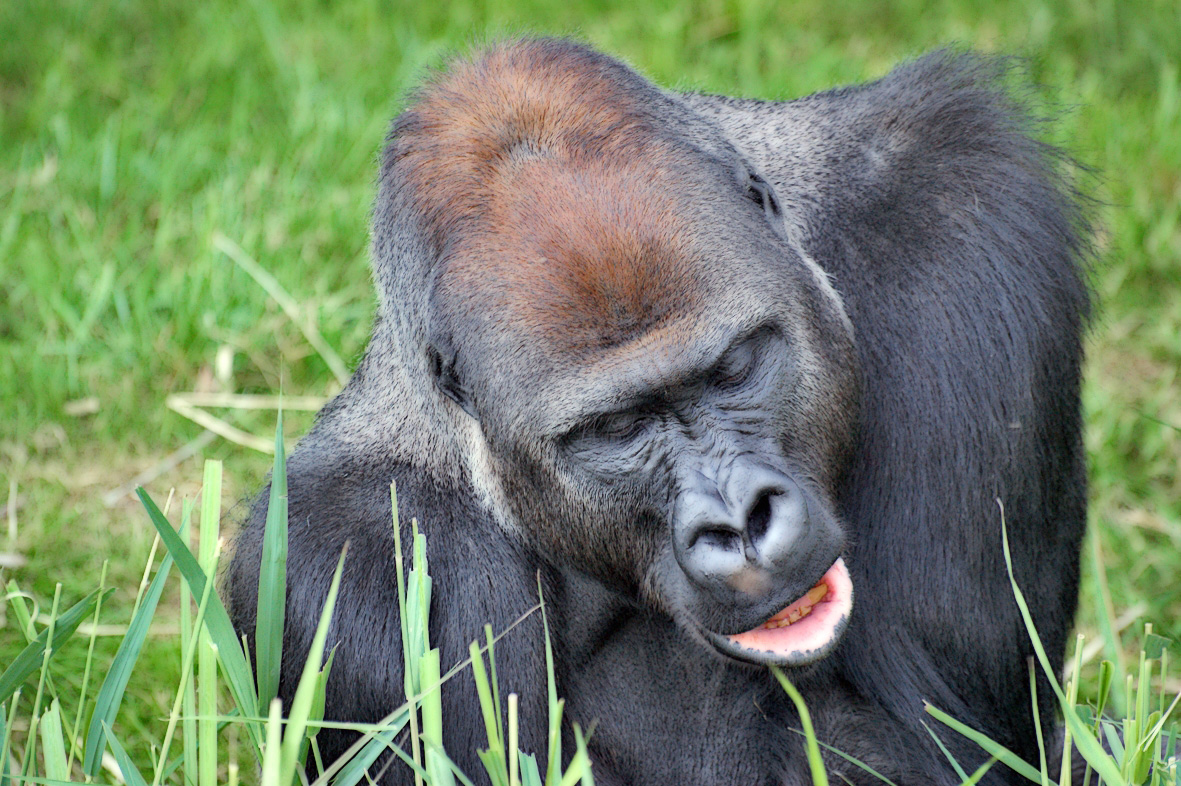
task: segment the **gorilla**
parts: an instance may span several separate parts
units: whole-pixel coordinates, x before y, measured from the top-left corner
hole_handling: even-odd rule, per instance
[[[922,706],[929,701],[1036,763],[1035,701],[1048,735],[1055,708],[1046,682],[1031,696],[1028,660],[1033,652],[1009,584],[1001,548],[1001,500],[1018,578],[1056,669],[1076,605],[1086,498],[1079,397],[1089,226],[1065,156],[1036,139],[1037,122],[1005,85],[1006,61],[944,51],[905,64],[878,81],[779,103],[661,90],[618,61],[570,40],[518,39],[491,45],[432,74],[394,123],[381,161],[371,251],[379,302],[370,345],[347,387],[326,407],[290,459],[288,596],[280,698],[290,703],[341,548],[351,544],[328,643],[337,647],[326,698],[327,720],[376,721],[404,702],[389,486],[396,481],[402,523],[416,517],[426,534],[435,584],[430,633],[446,667],[463,659],[486,623],[504,631],[544,594],[567,721],[596,726],[589,744],[597,784],[810,784],[798,714],[765,665],[781,665],[806,699],[819,739],[902,785],[959,782],[926,723],[966,769],[987,758],[974,744],[929,719]],[[521,748],[543,753],[547,719],[544,635],[536,613],[496,647],[501,692],[521,695]],[[473,681],[461,673],[443,689],[446,751],[474,778],[485,741]],[[261,494],[239,539],[226,586],[238,631],[253,634],[266,493]],[[839,756],[825,754],[831,776],[857,785],[880,781]],[[326,758],[340,754],[356,736],[326,729],[317,737]],[[410,784],[412,771],[395,761],[380,782]],[[981,783],[1016,783],[1019,777],[998,764]]]

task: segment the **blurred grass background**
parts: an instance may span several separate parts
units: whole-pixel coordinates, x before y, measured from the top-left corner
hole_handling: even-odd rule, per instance
[[[338,383],[298,327],[213,238],[224,235],[275,277],[334,349],[351,364],[364,348],[375,304],[367,267],[367,221],[374,188],[375,156],[405,90],[445,53],[498,35],[525,32],[573,34],[624,58],[663,86],[783,99],[882,75],[900,61],[949,42],[1027,57],[1044,101],[1063,112],[1048,134],[1097,173],[1088,185],[1103,203],[1094,284],[1101,306],[1091,334],[1086,395],[1094,550],[1112,589],[1109,615],[1153,622],[1158,633],[1181,638],[1181,41],[1181,9],[1174,0],[1001,0],[995,3],[837,0],[702,0],[657,2],[589,0],[354,1],[5,0],[0,6],[0,499],[4,505],[2,579],[14,578],[45,609],[59,581],[68,605],[94,587],[104,559],[116,590],[103,619],[126,622],[151,540],[151,527],[129,495],[104,505],[103,497],[203,433],[202,428],[165,407],[169,393],[196,391],[330,395]],[[225,461],[229,497],[243,500],[262,482],[270,458],[220,439],[146,484],[156,498],[196,492],[202,455]],[[128,693],[127,733],[161,715],[176,683],[176,639],[163,637],[147,650]],[[1096,598],[1096,563],[1088,562],[1079,627],[1094,640],[1106,604]],[[267,437],[273,413],[227,412],[226,420]],[[0,668],[25,641],[9,619],[0,629]],[[57,659],[63,694],[71,690],[70,652]],[[287,435],[303,433],[311,417],[291,414]]]

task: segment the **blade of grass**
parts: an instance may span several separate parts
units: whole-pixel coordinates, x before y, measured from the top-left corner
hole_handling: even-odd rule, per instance
[[[287,784],[294,781],[299,763],[298,756],[315,695],[319,673],[323,667],[324,648],[339,588],[344,564],[348,551],[347,542],[341,553],[320,617],[289,712],[286,730],[283,737],[280,767],[282,783]]]
[[[314,750],[317,767],[317,773],[323,773],[323,763],[319,755],[318,748],[315,744],[315,739],[321,728],[320,724],[324,719],[327,683],[337,649],[335,645],[330,651],[323,667],[318,674],[315,693],[309,713],[308,728],[298,757],[301,762],[305,762],[309,746]]]
[[[68,780],[67,760],[61,719],[59,702],[55,699],[41,719],[40,730],[42,741],[42,754],[46,778],[64,781]]]
[[[967,774],[939,737],[927,724],[923,723],[924,727],[928,733],[934,740],[936,744],[952,766],[962,784],[969,777]]]
[[[392,482],[390,486],[397,586],[404,680],[404,692],[408,702],[417,692],[417,664],[419,651],[411,646],[411,622],[408,615],[408,604],[410,590],[406,578],[400,532],[400,526],[396,487],[396,483]],[[418,712],[416,707],[411,704],[408,718],[411,732],[411,754],[415,771],[415,786],[422,786],[422,779],[419,774],[422,762],[419,743]]]
[[[519,771],[520,753],[519,749],[518,696],[515,692],[508,695],[508,728],[509,782],[510,786],[519,786]]]
[[[1058,699],[1065,721],[1075,737],[1075,743],[1086,760],[1090,763],[1103,779],[1113,786],[1122,786],[1123,781],[1118,769],[1096,739],[1087,734],[1087,728],[1079,718],[1073,705],[1069,703],[1057,681],[1054,672],[1035,627],[1025,598],[1015,578],[1003,506],[998,498],[1001,511],[1002,539],[1003,552],[1012,590],[1036,656],[1048,680]]]
[[[451,771],[444,760],[442,732],[443,728],[440,671],[440,654],[438,648],[432,648],[423,655],[420,664],[420,676],[423,686],[423,693],[421,697],[422,727],[422,737],[424,749],[425,770],[428,774],[431,786],[453,786],[454,782]]]
[[[1082,659],[1084,639],[1083,634],[1077,634],[1076,639],[1076,644],[1073,662],[1072,675],[1067,687],[1067,698],[1072,706],[1076,706],[1078,699],[1078,687],[1081,676]],[[1059,786],[1072,786],[1072,733],[1066,726],[1064,733],[1059,782]]]
[[[236,243],[220,232],[215,232],[213,238],[214,247],[226,255],[257,282],[280,306],[324,361],[340,385],[345,385],[350,377],[346,365],[323,337],[312,319],[302,316],[297,302],[282,286],[276,278],[251,257]]]
[[[217,593],[212,593],[204,624],[210,636],[237,707],[258,707],[252,673],[227,612]],[[136,491],[152,522],[194,596],[203,595],[207,579],[198,562],[146,492],[141,488]],[[245,724],[252,743],[251,748],[261,764],[262,734],[257,724]]]
[[[183,697],[188,686],[185,681],[191,677],[196,648],[199,641],[196,637],[190,639],[190,646],[185,652],[181,672],[181,682],[178,686],[177,693],[172,706],[163,742],[161,743],[159,755],[154,771],[153,786],[157,786],[163,778],[163,771],[166,765],[171,743],[179,717]],[[213,591],[213,582],[209,580],[204,587],[194,624],[199,627],[203,621],[209,605],[211,595],[216,595]]]
[[[290,781],[284,780],[282,776],[281,751],[282,730],[281,701],[277,698],[270,702],[268,719],[265,725],[266,731],[266,741],[262,763],[261,776],[261,786],[286,786]]]
[[[561,719],[565,702],[558,699],[557,694],[554,660],[540,573],[537,575],[539,603],[541,609],[545,646],[549,724],[548,757],[545,780],[546,786],[556,786],[561,778]]]
[[[522,752],[520,753],[521,781],[522,786],[543,786],[543,782],[541,778],[538,765],[536,759],[533,755]]]
[[[288,508],[285,449],[283,441],[283,414],[280,408],[277,419],[274,457],[268,506],[264,530],[257,599],[256,633],[254,642],[259,709],[266,707],[278,694],[281,665],[286,594],[286,566],[288,547]]]
[[[29,774],[29,770],[34,766],[34,759],[37,735],[37,727],[43,699],[46,681],[49,673],[49,662],[54,651],[52,647],[47,647],[44,651],[39,679],[30,717],[30,724],[26,742],[25,758],[22,767],[22,776]],[[62,586],[60,582],[56,585],[50,616],[47,641],[52,641],[59,611]]]
[[[789,696],[795,706],[800,717],[801,725],[806,738],[807,757],[814,786],[828,786],[828,777],[819,750],[818,743],[807,708],[801,695],[778,667],[770,666],[771,672]]]
[[[1113,601],[1106,576],[1106,569],[1102,554],[1102,548],[1100,528],[1093,528],[1090,534],[1091,546],[1092,574],[1094,578],[1093,588],[1095,595],[1097,615],[1104,641],[1104,647],[1108,660],[1113,663],[1119,674],[1126,673],[1126,664],[1122,647],[1116,634],[1114,622],[1116,618]],[[1128,697],[1115,695],[1116,713],[1122,713],[1127,704]]]
[[[195,782],[197,772],[198,750],[197,725],[197,707],[195,686],[192,674],[181,675],[185,685],[182,712],[182,752],[183,766],[181,770],[185,777],[185,782],[191,784]],[[183,669],[184,654],[189,651],[191,641],[198,634],[194,627],[192,616],[192,599],[185,582],[180,581],[180,656]],[[182,500],[182,525],[179,532],[182,539],[191,542],[190,524],[192,519],[193,501],[187,498]]]
[[[495,644],[498,637],[494,636],[491,625],[486,622],[484,629],[488,655],[492,694],[494,705],[497,736],[503,749],[505,737],[502,716],[500,695],[495,656]],[[508,630],[510,630],[518,624],[520,620],[512,624]]]
[[[104,749],[103,728],[114,724],[125,690],[140,654],[152,619],[173,563],[171,556],[165,556],[131,621],[96,697],[87,733],[83,763],[83,770],[89,777],[95,777],[101,768],[101,754]]]
[[[30,675],[39,669],[43,661],[45,648],[50,639],[48,627],[35,637],[8,666],[0,676],[0,702],[6,702]],[[61,647],[73,634],[79,625],[99,600],[111,593],[112,589],[94,590],[63,614],[57,618],[53,633],[51,650],[59,651]]]
[[[446,753],[444,749],[432,747],[428,749],[436,766],[438,772],[429,783],[433,786],[443,786],[443,784],[454,784],[457,779],[462,786],[476,786],[473,782],[466,776],[458,766]]]
[[[389,724],[389,728],[381,731],[371,731],[369,739],[362,737],[341,757],[316,779],[312,786],[324,786],[332,776],[337,775],[332,781],[333,786],[356,786],[366,774],[369,768],[385,750],[392,749],[413,768],[414,764],[408,755],[392,744],[392,740],[408,725],[410,711],[404,707],[387,718],[383,723]],[[383,724],[376,724],[373,728],[379,729]]]
[[[996,757],[991,757],[980,765],[969,778],[965,780],[961,786],[975,786],[990,770],[997,761]]]
[[[1042,786],[1049,786],[1048,768],[1046,759],[1044,739],[1040,719],[1040,711],[1038,703],[1035,666],[1032,659],[1027,659],[1027,667],[1029,678],[1032,715],[1034,721],[1035,735],[1039,752],[1039,767],[1041,774]],[[1073,710],[1073,703],[1070,704]]]
[[[504,751],[503,740],[499,738],[498,727],[490,685],[478,643],[474,640],[469,647],[473,678],[476,684],[478,700],[482,715],[488,742],[488,749],[486,753],[491,755],[485,764],[494,785],[506,775],[497,764],[504,764]],[[485,758],[482,753],[481,758]]]
[[[582,755],[585,763],[582,769],[582,786],[594,786],[594,781],[592,771],[592,765],[587,744],[587,740],[584,736],[578,723],[574,723],[573,726],[576,744],[576,755]]]
[[[102,730],[104,739],[109,746],[121,773],[123,779],[127,786],[147,786],[146,781],[111,730],[109,725],[104,722]]]
[[[10,707],[0,703],[0,786],[10,786],[9,767],[11,756],[10,746],[12,729],[15,718],[15,713],[20,697],[19,689],[14,695]]]
[[[217,655],[208,629],[203,625],[197,628],[197,684],[199,717],[197,721],[198,756],[197,779],[199,786],[217,786],[218,728],[216,719],[218,690]],[[199,550],[199,565],[204,570],[207,585],[214,580],[217,568],[222,478],[222,462],[208,459],[204,465]]]
[[[985,752],[1032,782],[1040,784],[1042,774],[1022,758],[1001,744],[994,741],[986,735],[962,723],[941,710],[928,703],[924,703],[925,711],[945,725],[951,728],[979,745]]]
[[[586,783],[589,776],[590,764],[589,753],[579,727],[577,723],[573,725],[575,734],[576,746],[575,752],[566,771],[563,776],[559,786],[573,786],[580,781]]]
[[[893,781],[860,760],[824,742],[817,740],[820,746],[851,763],[889,786],[898,786]],[[803,730],[793,729],[791,730],[798,734],[804,736]]]

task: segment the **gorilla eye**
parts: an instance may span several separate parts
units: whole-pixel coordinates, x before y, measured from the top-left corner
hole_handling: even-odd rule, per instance
[[[754,202],[769,215],[778,215],[781,211],[769,184],[758,175],[753,172],[749,174],[746,193],[747,198]]]
[[[646,430],[650,419],[643,415],[632,412],[623,412],[603,416],[597,419],[589,428],[590,433],[603,440],[614,442],[625,442],[633,440]]]
[[[757,355],[755,341],[747,340],[727,353],[717,367],[715,374],[715,383],[721,388],[736,388],[745,383],[751,376],[755,368]]]

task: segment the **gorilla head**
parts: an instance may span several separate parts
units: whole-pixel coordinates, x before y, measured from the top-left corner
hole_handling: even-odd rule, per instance
[[[401,523],[417,517],[427,535],[433,585],[429,636],[445,664],[460,663],[487,626],[509,633],[496,646],[501,692],[519,694],[522,751],[547,748],[547,641],[533,608],[540,583],[547,607],[558,693],[567,699],[568,718],[597,727],[589,747],[598,784],[810,784],[795,707],[759,664],[797,666],[791,677],[811,709],[818,738],[900,784],[959,784],[945,750],[971,771],[986,758],[972,742],[929,728],[923,702],[937,705],[1033,762],[1055,712],[1048,683],[1031,691],[1027,663],[1032,653],[1002,558],[996,500],[1003,499],[1015,570],[1047,652],[1059,669],[1076,600],[1086,497],[1079,401],[1086,223],[1050,149],[1031,137],[1032,122],[1005,92],[996,60],[937,52],[874,83],[779,103],[662,91],[617,61],[566,40],[515,40],[492,46],[432,77],[396,121],[383,157],[373,220],[373,264],[380,300],[371,343],[347,388],[326,407],[290,459],[288,590],[280,697],[290,702],[341,547],[350,544],[329,639],[337,648],[324,706],[329,720],[377,721],[405,701],[389,489],[395,481]],[[446,750],[465,772],[478,771],[485,727],[470,680],[456,676],[442,690]],[[262,494],[238,543],[227,586],[238,631],[253,634],[267,495]],[[317,738],[326,759],[346,751],[356,736],[326,727]],[[825,765],[847,783],[879,782],[835,755]],[[410,768],[377,764],[383,784],[412,784]],[[1008,776],[995,766],[979,783],[1001,786]]]
[[[486,481],[502,489],[508,523],[552,561],[581,570],[673,617],[719,651],[754,662],[803,663],[821,656],[836,642],[851,608],[851,585],[840,557],[844,536],[832,508],[833,489],[849,456],[858,404],[853,339],[842,305],[821,271],[789,243],[775,195],[769,186],[722,136],[616,62],[577,50],[547,59],[541,44],[495,51],[475,64],[460,64],[425,90],[396,126],[389,176],[410,194],[433,246],[425,352],[439,390],[474,421],[487,447]]]

